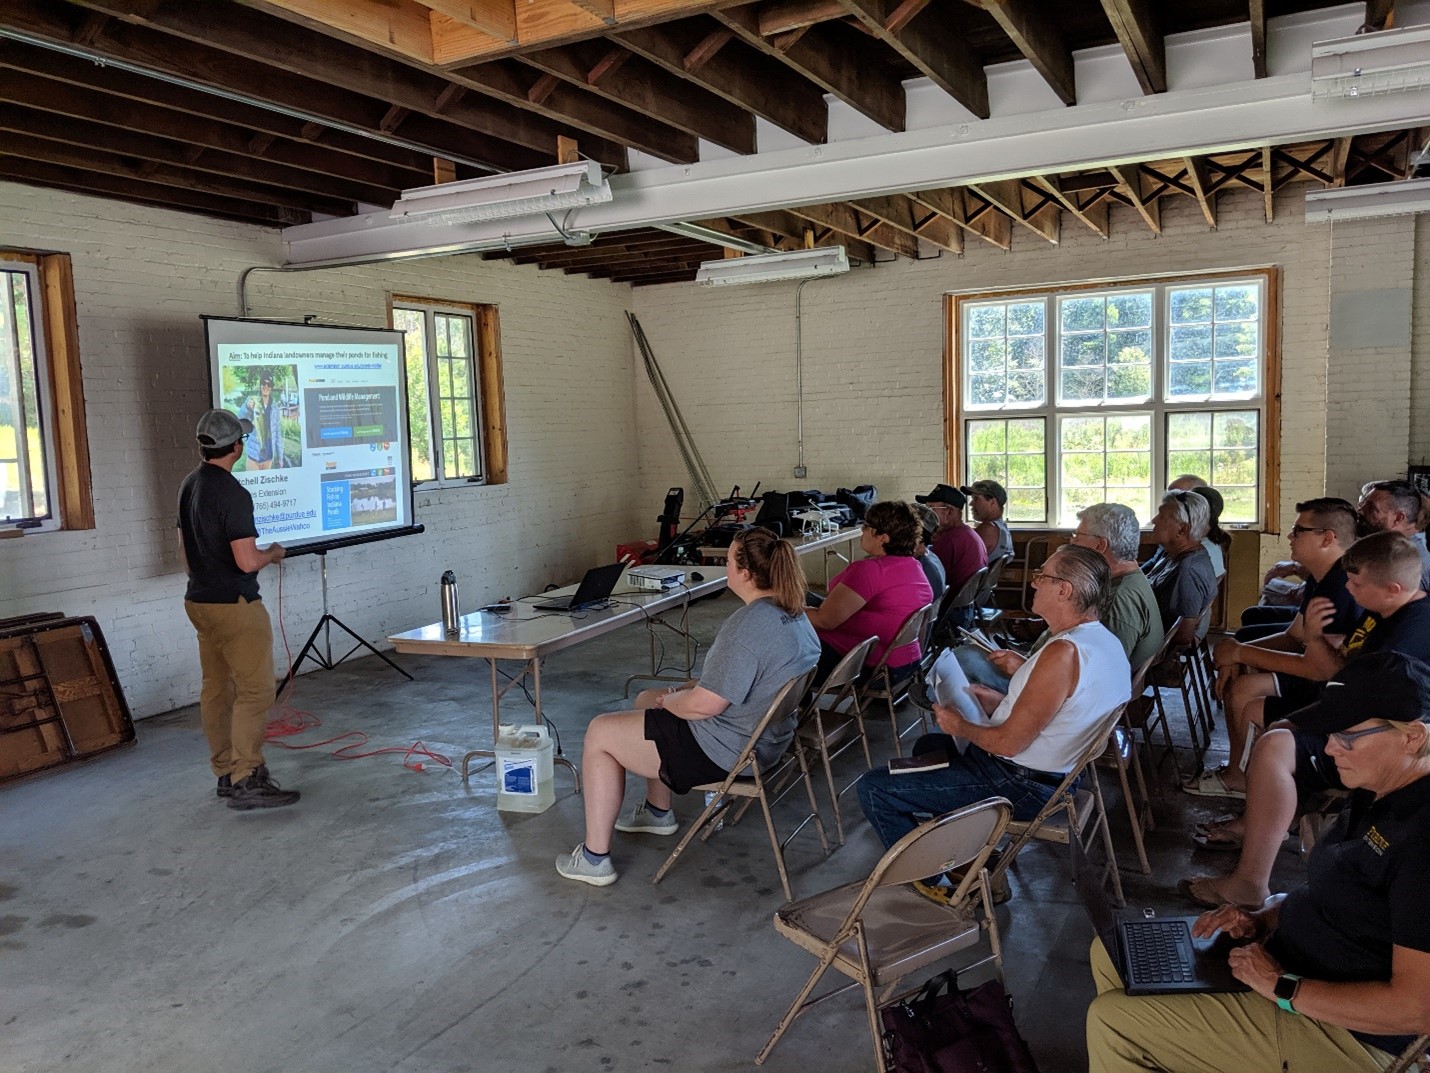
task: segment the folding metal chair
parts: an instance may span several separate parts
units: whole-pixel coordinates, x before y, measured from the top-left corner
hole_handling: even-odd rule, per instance
[[[699,817],[693,822],[651,880],[654,885],[659,883],[698,833],[705,842],[717,829],[717,823],[735,799],[745,799],[748,803],[733,818],[732,823],[738,822],[750,802],[758,800],[762,810],[786,901],[793,898],[783,852],[793,833],[783,841],[779,838],[771,811],[772,802],[782,793],[780,778],[790,762],[799,764],[809,795],[810,804],[826,854],[829,850],[797,734],[780,760],[766,770],[760,766],[755,747],[770,724],[794,716],[815,672],[811,670],[783,685],[748,740],[739,757],[723,781],[696,786],[693,790],[707,794],[709,800]]]
[[[896,688],[887,662],[892,653],[922,637],[925,623],[932,610],[931,603],[910,614],[903,623],[870,674],[859,688],[861,706],[866,706],[870,701],[881,700],[886,701],[893,730],[895,753],[901,755],[901,735],[896,716],[896,707],[906,697],[908,681],[900,682]],[[913,724],[902,733],[906,733],[916,727],[927,728],[925,713],[920,709],[918,724]]]
[[[1148,680],[1154,691],[1157,708],[1165,722],[1165,714],[1161,694],[1161,688],[1178,688],[1182,696],[1191,744],[1196,764],[1193,776],[1202,771],[1211,736],[1211,717],[1209,693],[1197,670],[1197,631],[1201,622],[1210,612],[1210,603],[1196,619],[1181,617],[1167,633],[1173,640],[1168,656],[1151,671]]]
[[[1430,1047],[1430,1035],[1420,1035],[1404,1049],[1391,1066],[1387,1067],[1384,1073],[1411,1073],[1411,1071],[1425,1068],[1421,1063]]]
[[[862,989],[879,1072],[885,1073],[887,1063],[878,1010],[896,998],[899,982],[907,976],[977,944],[984,930],[988,932],[991,952],[960,967],[960,971],[992,962],[1001,974],[1001,944],[985,864],[990,851],[1003,837],[1012,807],[1005,798],[990,798],[925,822],[896,842],[879,860],[869,877],[785,906],[773,917],[776,931],[820,959],[755,1061],[762,1064],[797,1017],[813,1006],[858,986]],[[958,868],[966,869],[947,906],[928,900],[909,886],[915,881]],[[816,998],[808,998],[831,967],[852,981]]]
[[[858,689],[858,678],[864,667],[869,652],[878,640],[877,636],[866,639],[849,651],[815,690],[808,703],[796,734],[804,746],[818,752],[825,774],[835,821],[838,843],[843,845],[844,837],[839,797],[857,784],[857,778],[840,790],[832,771],[832,761],[857,744],[862,746],[866,771],[873,767]]]
[[[1011,553],[990,558],[984,570],[985,574],[973,602],[975,620],[979,625],[990,626],[1002,616],[1002,610],[990,605],[1005,568],[1012,558]]]
[[[988,566],[975,571],[957,591],[949,590],[939,608],[935,621],[926,638],[930,646],[941,648],[951,647],[956,640],[956,630],[950,620],[956,617],[963,618],[964,614],[977,606],[977,601],[988,573]]]
[[[1125,902],[1104,802],[1094,763],[1106,748],[1108,739],[1121,716],[1125,705],[1119,705],[1103,717],[1093,741],[1060,783],[1036,817],[1030,821],[1009,821],[1008,832],[1013,839],[990,872],[990,880],[995,883],[1012,864],[1017,855],[1028,842],[1034,839],[1066,845],[1072,837],[1078,837],[1086,850],[1100,833],[1107,859],[1103,880],[1110,878],[1116,902],[1121,907]],[[1085,772],[1089,777],[1085,787],[1074,791],[1073,786]]]

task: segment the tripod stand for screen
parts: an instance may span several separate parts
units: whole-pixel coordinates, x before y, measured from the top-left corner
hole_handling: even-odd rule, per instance
[[[387,655],[377,649],[328,610],[328,579],[326,557],[326,550],[319,550],[314,553],[319,556],[321,564],[321,584],[323,613],[291,666],[295,675],[304,660],[310,658],[323,669],[330,671],[360,649],[367,649],[409,680],[413,680],[413,676],[398,665]],[[332,656],[331,629],[334,625],[349,635],[356,643],[348,652],[335,660]],[[318,639],[321,632],[323,640],[321,652],[318,647]]]

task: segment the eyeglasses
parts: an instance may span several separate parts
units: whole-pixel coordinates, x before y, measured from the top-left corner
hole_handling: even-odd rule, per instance
[[[1068,579],[1046,573],[1040,568],[1035,568],[1031,575],[1031,580],[1035,582],[1046,580],[1054,580],[1072,584]]]
[[[1308,527],[1297,524],[1292,526],[1288,534],[1290,538],[1294,538],[1299,535],[1307,533],[1316,533],[1333,531],[1326,527]]]
[[[1356,741],[1361,738],[1373,735],[1393,729],[1389,724],[1382,724],[1373,727],[1357,731],[1346,731],[1330,733],[1329,737],[1340,748],[1347,751],[1352,750]]]

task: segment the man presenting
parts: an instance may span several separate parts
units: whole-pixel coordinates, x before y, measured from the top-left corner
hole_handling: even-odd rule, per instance
[[[259,595],[257,571],[284,558],[286,549],[276,543],[259,550],[251,495],[231,473],[253,425],[226,410],[214,409],[201,416],[195,432],[204,462],[186,477],[179,492],[178,528],[181,552],[188,578],[184,609],[197,632],[202,673],[201,720],[211,751],[211,766],[217,778],[217,795],[239,810],[290,805],[299,800],[299,792],[282,790],[269,776],[262,753],[268,711],[275,699],[271,623]]]

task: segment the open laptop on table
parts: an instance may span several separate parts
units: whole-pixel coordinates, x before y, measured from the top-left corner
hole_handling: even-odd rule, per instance
[[[626,568],[626,564],[618,562],[605,566],[600,566],[588,570],[574,593],[568,597],[555,597],[548,601],[534,605],[534,610],[559,612],[581,610],[606,601],[614,590]]]
[[[1069,838],[1074,885],[1095,929],[1124,981],[1126,994],[1134,996],[1182,993],[1231,993],[1251,990],[1233,976],[1227,962],[1227,953],[1237,943],[1221,933],[1211,940],[1196,940],[1190,932],[1196,916],[1161,917],[1133,911],[1117,912],[1108,898],[1099,872],[1090,864],[1077,837]]]

